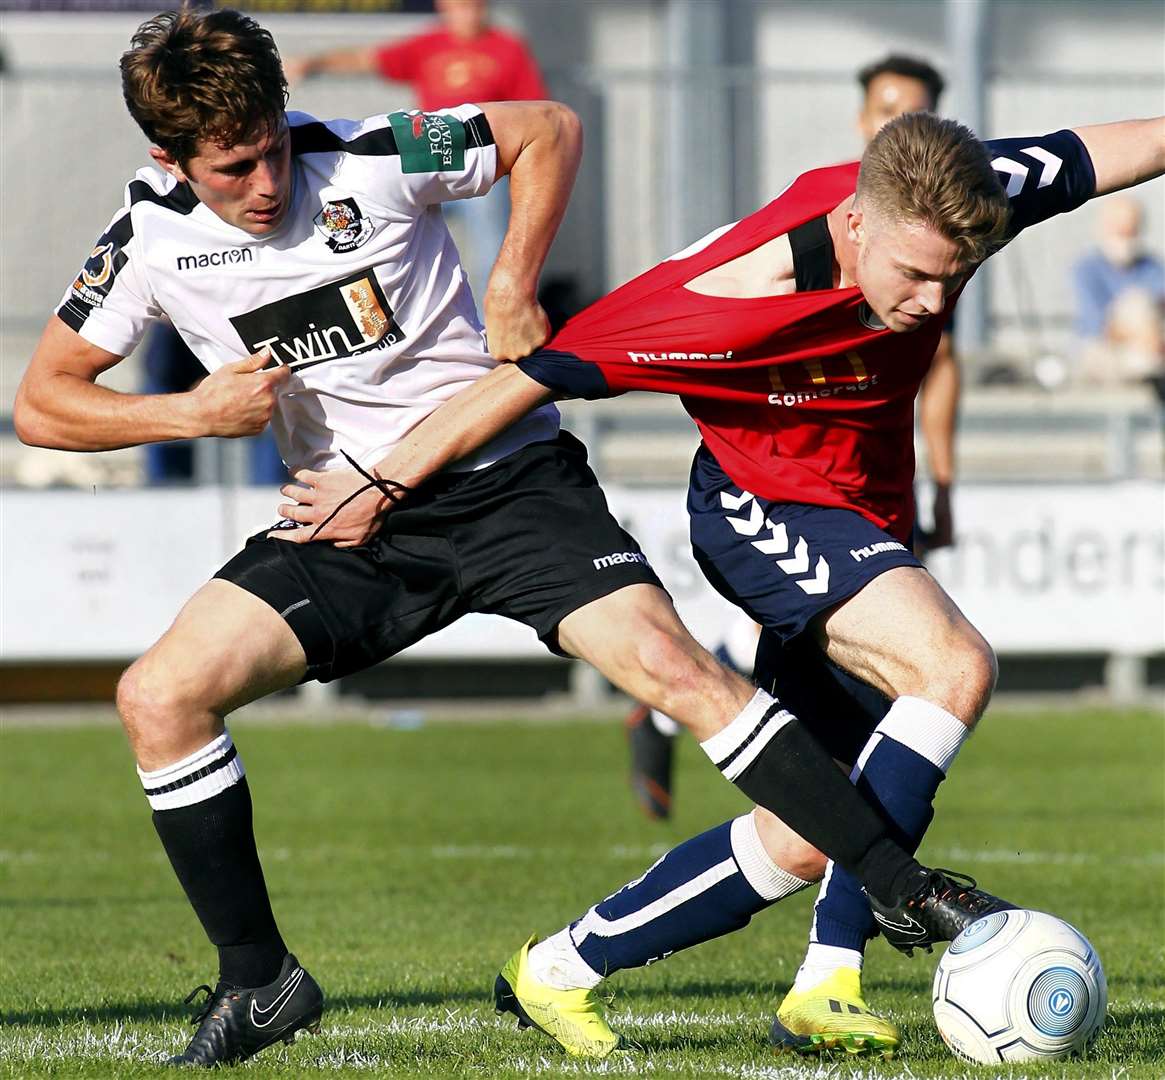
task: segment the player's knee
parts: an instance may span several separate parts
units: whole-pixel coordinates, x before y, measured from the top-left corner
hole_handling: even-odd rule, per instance
[[[967,625],[964,632],[952,635],[931,656],[923,671],[922,684],[914,693],[940,705],[970,727],[974,726],[986,708],[994,689],[998,675],[998,663],[994,650],[979,633]]]
[[[178,734],[184,729],[184,718],[189,717],[194,704],[191,684],[155,658],[150,652],[128,667],[119,680],[116,697],[118,711],[132,743],[148,737],[151,741],[164,740],[171,734]]]

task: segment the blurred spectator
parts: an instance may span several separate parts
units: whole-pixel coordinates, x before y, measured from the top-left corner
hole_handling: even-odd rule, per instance
[[[1126,196],[1112,196],[1100,205],[1097,248],[1080,259],[1073,268],[1076,303],[1076,330],[1083,345],[1076,377],[1083,383],[1112,385],[1160,378],[1165,370],[1165,337],[1162,332],[1165,309],[1165,267],[1160,258],[1145,251],[1142,240],[1143,214],[1140,203]]]
[[[487,0],[435,0],[440,27],[400,41],[349,48],[285,60],[284,69],[290,83],[318,74],[333,73],[377,74],[386,79],[410,83],[421,110],[432,111],[467,102],[545,99],[548,95],[536,61],[522,38],[489,25]],[[481,301],[492,266],[505,234],[509,214],[508,181],[504,179],[489,193],[480,198],[444,203],[445,216],[460,219],[465,235],[459,246],[474,295]]]
[[[900,115],[918,111],[936,111],[945,85],[944,79],[936,69],[924,60],[901,54],[891,54],[881,60],[870,64],[858,71],[858,79],[863,91],[863,100],[857,126],[864,142],[868,144],[885,124]]]
[[[934,496],[931,508],[931,528],[927,531],[916,525],[914,547],[920,559],[926,552],[954,544],[952,489],[955,477],[955,437],[961,387],[961,374],[951,335],[954,323],[948,323],[928,373],[919,391],[918,408],[919,424],[926,450],[929,471],[934,485]],[[858,118],[858,129],[865,143],[869,142],[888,121],[902,114],[917,111],[936,111],[946,83],[940,73],[926,61],[902,54],[892,54],[859,70],[858,80],[863,92],[862,106]]]
[[[144,381],[143,392],[153,394],[186,392],[206,375],[206,370],[189,349],[168,321],[155,324],[146,342],[144,350]],[[144,447],[147,483],[158,485],[189,482],[195,478],[193,442],[185,440],[148,444]],[[248,478],[252,484],[281,484],[287,482],[288,474],[280,456],[273,434],[268,430],[261,435],[243,440],[248,454]]]

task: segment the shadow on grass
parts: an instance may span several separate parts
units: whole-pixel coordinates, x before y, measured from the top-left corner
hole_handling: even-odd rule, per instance
[[[174,1003],[137,1001],[107,1004],[95,1007],[66,1007],[7,1012],[0,1014],[0,1022],[5,1026],[54,1026],[73,1023],[103,1024],[132,1021],[188,1021],[193,1014],[192,1007]],[[326,1016],[335,1019],[345,1012],[382,1009],[386,1010],[490,1003],[489,995],[483,990],[439,990],[418,989],[377,994],[346,994],[326,997]]]

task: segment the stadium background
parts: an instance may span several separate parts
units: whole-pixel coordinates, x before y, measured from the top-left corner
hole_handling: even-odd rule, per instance
[[[545,276],[581,302],[598,295],[707,231],[762,204],[804,168],[857,155],[855,69],[893,49],[929,57],[949,78],[942,110],[991,135],[1014,135],[1165,112],[1164,5],[1153,0],[1055,4],[1012,2],[669,2],[524,0],[492,5],[497,22],[525,34],[555,95],[577,108],[588,140],[582,172]],[[108,697],[115,673],[165,626],[180,600],[272,513],[276,493],[244,487],[237,443],[201,445],[196,488],[142,490],[140,451],[78,456],[19,447],[9,421],[16,381],[45,318],[111,213],[146,146],[121,104],[115,62],[144,12],[15,10],[8,2],[0,30],[6,66],[1,78],[0,341],[0,497],[3,501],[3,650],[5,699]],[[966,375],[957,495],[959,547],[934,557],[934,570],[1002,652],[1004,689],[1101,689],[1117,699],[1160,701],[1165,672],[1165,501],[1161,404],[1149,389],[1047,389],[1036,376],[1073,355],[1069,266],[1092,242],[1095,206],[1025,235],[981,274],[957,327]],[[695,435],[675,401],[644,397],[565,409],[568,425],[587,441],[617,509],[642,540],[701,637],[713,638],[726,612],[701,586],[685,553],[682,487]],[[592,674],[546,657],[528,631],[467,620],[438,639],[338,690],[356,695],[497,697],[566,690],[592,706],[610,700]],[[411,34],[430,18],[422,13],[350,13],[376,4],[251,4],[287,55]],[[290,105],[323,116],[360,116],[413,103],[408,90],[372,79],[333,77],[295,86]],[[1165,252],[1165,201],[1160,179],[1136,193],[1147,211],[1149,250]],[[131,390],[141,377],[133,358],[109,374],[109,385]],[[301,693],[317,704],[335,691]]]
[[[578,667],[549,659],[520,627],[465,621],[442,639],[330,692],[309,687],[231,717],[247,764],[265,873],[285,934],[328,990],[324,1033],[247,1065],[247,1076],[537,1077],[615,1074],[822,1080],[980,1080],[992,1072],[955,1063],[932,1028],[928,990],[935,957],[905,961],[875,941],[864,981],[871,1002],[903,1024],[909,1041],[900,1063],[795,1065],[766,1056],[767,1024],[801,957],[812,889],[735,934],[618,981],[617,1024],[646,1048],[620,1062],[576,1063],[493,1016],[487,993],[498,965],[530,928],[550,931],[683,839],[745,808],[689,739],[678,745],[676,815],[664,824],[639,817],[626,791],[626,747],[611,718],[625,705]],[[245,487],[238,443],[200,444],[195,487],[145,489],[140,451],[81,456],[19,447],[9,419],[16,383],[46,316],[115,208],[146,147],[121,105],[114,64],[143,12],[63,12],[61,0],[0,0],[0,520],[0,1076],[146,1077],[184,1041],[181,996],[211,973],[204,938],[159,849],[111,703],[116,673],[164,627],[183,598],[273,511],[274,491]],[[1086,690],[1017,709],[998,699],[943,791],[924,850],[929,862],[969,870],[995,893],[1060,914],[1089,934],[1109,971],[1110,1019],[1089,1060],[1023,1074],[1091,1080],[1158,1080],[1165,1072],[1165,730],[1160,709],[1165,672],[1162,407],[1149,389],[1046,391],[1032,377],[1041,356],[1072,357],[1068,265],[1092,241],[1095,207],[1024,236],[984,274],[982,335],[963,317],[964,398],[957,550],[935,558],[934,570],[1003,653],[1003,689]],[[553,90],[582,114],[588,138],[583,171],[547,273],[589,298],[775,194],[798,170],[857,154],[855,69],[893,49],[927,55],[950,77],[944,112],[967,119],[977,70],[983,132],[1007,136],[1165,111],[1165,2],[976,2],[529,0],[494,3],[498,22],[526,33]],[[589,442],[607,486],[703,637],[712,637],[725,612],[703,594],[687,549],[682,487],[694,434],[672,400],[643,397],[568,409],[568,424]],[[425,16],[343,13],[372,3],[272,3],[260,14],[287,55],[414,31]],[[412,103],[405,88],[338,77],[297,87],[291,105],[324,115],[363,115]],[[1165,252],[1163,181],[1141,188],[1151,251]],[[142,378],[136,356],[110,374],[111,385],[131,390]],[[1098,707],[1102,696],[1150,703],[1151,709]],[[967,49],[977,18],[982,49]],[[365,693],[396,699],[367,707]]]

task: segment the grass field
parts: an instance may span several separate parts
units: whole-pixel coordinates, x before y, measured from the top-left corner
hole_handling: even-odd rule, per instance
[[[240,721],[233,727],[255,795],[258,834],[274,905],[287,941],[324,987],[330,1001],[322,1035],[268,1051],[240,1069],[245,1076],[493,1077],[623,1075],[765,1078],[986,1077],[1001,1071],[960,1065],[945,1051],[930,1021],[929,986],[936,956],[905,960],[879,941],[870,947],[865,984],[869,999],[903,1024],[908,1040],[897,1061],[806,1063],[770,1055],[765,1038],[770,1015],[799,963],[813,895],[805,893],[761,915],[743,932],[613,979],[615,1025],[644,1047],[597,1063],[573,1062],[543,1038],[495,1017],[488,997],[494,973],[531,929],[547,934],[646,867],[665,848],[740,811],[745,803],[691,744],[681,747],[677,820],[663,827],[640,819],[628,801],[622,733],[612,724],[429,723],[415,732],[368,726],[276,726]],[[133,1077],[156,1074],[158,1061],[187,1039],[185,993],[215,977],[211,953],[163,858],[120,732],[111,726],[48,730],[6,729],[0,739],[0,1005],[0,1076]],[[1159,714],[1092,711],[992,715],[959,760],[922,853],[925,861],[974,873],[992,892],[1060,914],[1088,934],[1106,965],[1110,998],[1108,1025],[1087,1060],[1002,1070],[1008,1077],[1165,1077],[1165,722]]]

